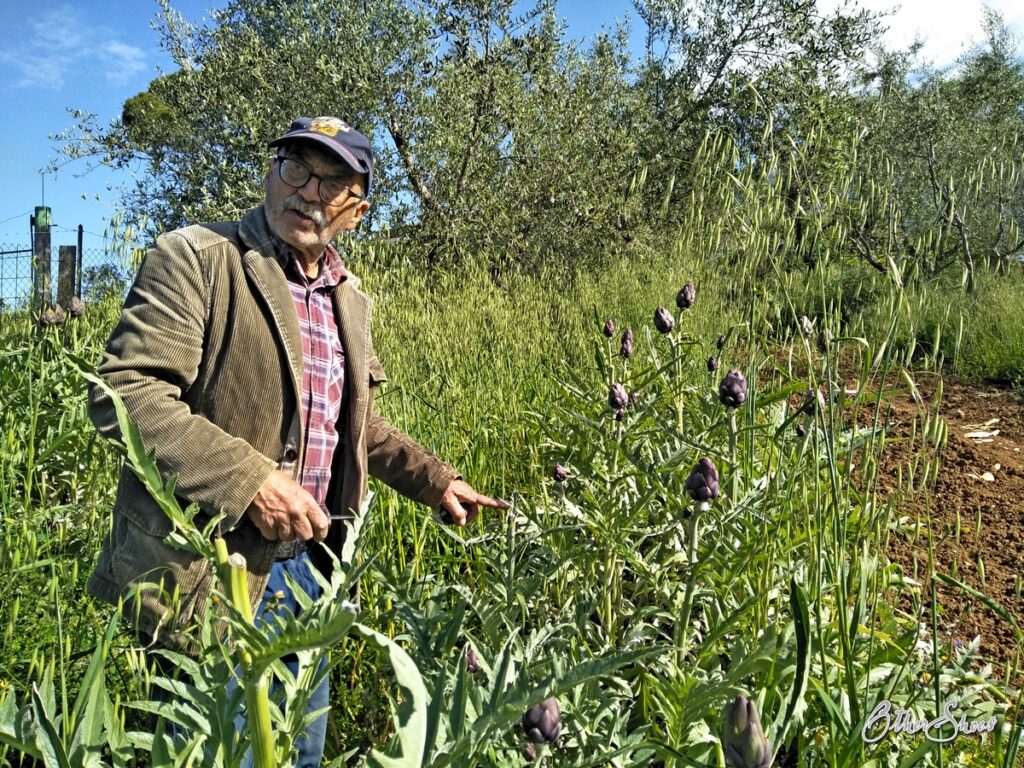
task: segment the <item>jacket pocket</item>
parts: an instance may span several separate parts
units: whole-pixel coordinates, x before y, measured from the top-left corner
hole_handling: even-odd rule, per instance
[[[171,521],[151,496],[141,482],[128,470],[124,470],[121,475],[114,512],[115,518],[120,515],[128,520],[144,533],[162,540],[171,532],[173,526]]]

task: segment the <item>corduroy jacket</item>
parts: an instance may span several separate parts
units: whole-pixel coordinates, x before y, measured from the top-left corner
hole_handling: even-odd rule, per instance
[[[293,302],[261,208],[254,208],[238,222],[198,225],[164,234],[145,257],[107,345],[98,373],[121,398],[165,477],[177,474],[176,493],[185,505],[197,502],[206,518],[224,512],[221,530],[230,551],[241,553],[247,561],[249,596],[255,610],[267,583],[278,542],[265,539],[244,512],[275,468],[296,477],[303,460],[304,432],[298,400],[303,371],[302,341]],[[358,289],[359,280],[350,274],[333,293],[334,308],[345,353],[346,389],[326,506],[331,515],[353,515],[360,509],[370,473],[411,498],[435,508],[457,472],[375,413],[373,403],[376,387],[387,378],[373,348],[370,331],[372,300]],[[213,578],[208,563],[164,544],[171,523],[129,468],[121,472],[111,528],[88,588],[93,595],[116,604],[128,587],[143,582],[162,583],[163,592],[149,588],[131,603],[139,631],[173,647],[188,648],[192,643],[182,631],[202,615]],[[101,435],[119,435],[113,403],[99,387],[89,391],[89,415]],[[344,525],[334,522],[324,543],[340,556]]]

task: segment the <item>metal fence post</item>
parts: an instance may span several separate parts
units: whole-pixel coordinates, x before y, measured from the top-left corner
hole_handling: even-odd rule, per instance
[[[84,251],[83,246],[83,225],[79,224],[77,230],[77,253],[78,257],[77,262],[75,296],[82,297],[82,278],[83,256]]]

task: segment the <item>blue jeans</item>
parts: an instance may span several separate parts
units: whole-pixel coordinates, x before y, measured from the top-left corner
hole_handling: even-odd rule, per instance
[[[255,617],[257,626],[264,623],[268,614],[288,608],[296,617],[302,612],[285,578],[285,573],[289,574],[298,586],[313,599],[319,598],[322,591],[312,575],[313,566],[306,551],[296,557],[273,564],[269,580]],[[304,736],[297,740],[298,756],[293,765],[299,768],[313,768],[321,764],[326,739],[327,717],[325,712],[310,725]],[[329,674],[309,698],[307,712],[325,709],[329,703]],[[176,670],[162,657],[155,654],[152,658],[164,676],[176,677]],[[283,660],[292,675],[297,674],[298,663],[296,658],[286,656]],[[244,711],[236,717],[234,724],[236,732],[242,732],[246,727],[246,720]],[[171,695],[159,688],[154,688],[152,694],[158,700],[168,700]],[[168,731],[172,736],[178,734],[188,738],[179,726],[168,723]],[[252,768],[254,760],[251,748],[243,761],[244,768]],[[270,690],[271,699],[280,692],[280,687],[275,681]],[[236,683],[233,679],[228,688],[234,687]],[[148,643],[147,639],[141,637],[140,642]]]
[[[314,600],[320,597],[322,590],[312,575],[313,566],[307,552],[302,552],[297,557],[273,563],[269,580],[255,617],[256,626],[263,624],[268,614],[287,609],[297,616],[301,614],[301,609],[285,578],[285,573],[289,574],[299,587]],[[314,768],[321,765],[327,733],[327,713],[324,713],[311,724],[305,734],[297,740],[298,756],[293,765],[297,768]],[[326,708],[329,703],[329,674],[309,698],[307,713]],[[297,674],[298,662],[294,656],[286,656],[283,660],[292,675]],[[245,714],[241,713],[235,720],[235,728],[239,732],[246,727]],[[250,749],[243,764],[247,768],[253,765],[252,753]],[[281,687],[275,682],[271,687],[270,694],[272,699]]]

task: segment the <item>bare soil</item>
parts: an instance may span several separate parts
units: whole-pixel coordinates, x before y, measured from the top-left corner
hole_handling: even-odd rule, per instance
[[[953,575],[1001,604],[1024,630],[1024,500],[1024,393],[1001,385],[961,381],[945,376],[939,414],[948,425],[948,441],[940,455],[941,463],[937,477],[924,492],[907,492],[898,488],[899,467],[905,482],[913,448],[900,440],[887,447],[879,475],[879,489],[893,501],[900,521],[889,534],[888,556],[901,564],[908,576],[918,575],[927,608],[931,585],[926,579],[929,553],[926,521],[930,520],[935,571]],[[1011,624],[975,597],[940,583],[937,590],[938,626],[944,639],[966,643],[980,635],[982,657],[993,661],[1000,672],[1013,663],[1019,648],[1017,633]],[[931,373],[914,376],[924,404],[911,397],[905,387],[889,398],[889,437],[910,437],[913,420],[918,419],[918,449],[920,445],[920,416],[933,405],[938,378]],[[921,523],[920,535],[914,536],[917,520]]]

